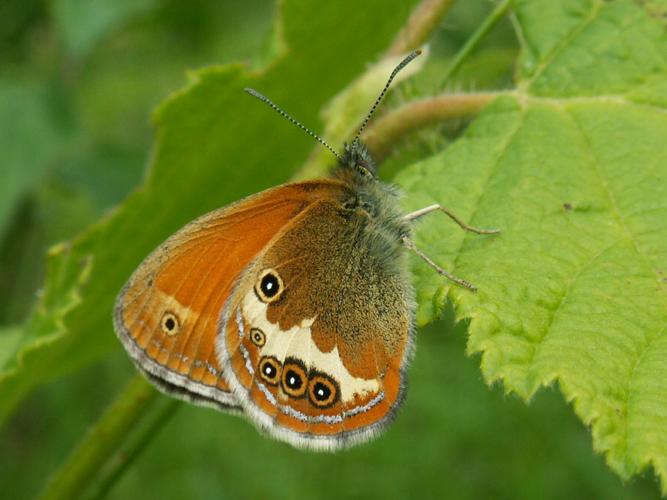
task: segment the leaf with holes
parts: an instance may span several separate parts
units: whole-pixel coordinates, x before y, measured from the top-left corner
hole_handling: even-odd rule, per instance
[[[418,321],[425,324],[441,312],[448,289],[461,318],[470,318],[469,353],[482,353],[482,371],[487,382],[502,381],[507,391],[528,399],[541,387],[557,383],[581,420],[592,429],[594,449],[605,453],[608,465],[625,479],[652,464],[667,494],[667,145],[667,40],[664,22],[650,8],[631,1],[606,2],[589,0],[525,0],[516,3],[517,30],[524,47],[515,91],[491,104],[451,149],[403,171],[397,180],[410,195],[407,201],[410,209],[436,202],[454,208],[475,226],[501,227],[502,235],[490,237],[466,234],[442,217],[431,215],[417,229],[417,243],[444,266],[479,286],[478,295],[448,286],[421,263],[415,263],[420,307]]]

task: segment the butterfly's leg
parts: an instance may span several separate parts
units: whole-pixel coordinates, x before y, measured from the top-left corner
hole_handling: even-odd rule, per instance
[[[481,229],[470,226],[465,223],[448,209],[438,204],[434,204],[408,214],[404,216],[404,220],[410,222],[430,213],[436,211],[442,211],[463,229],[478,234],[496,234],[500,233],[500,229]]]
[[[420,250],[416,246],[414,242],[406,236],[401,239],[404,246],[412,251],[422,259],[437,272],[441,275],[460,286],[461,286],[475,292],[477,291],[477,287],[467,281],[457,277],[442,268]]]

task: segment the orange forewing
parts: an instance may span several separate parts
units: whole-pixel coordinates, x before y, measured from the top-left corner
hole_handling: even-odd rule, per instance
[[[194,402],[228,408],[239,407],[223,377],[216,353],[216,339],[222,309],[236,281],[243,270],[269,241],[314,201],[324,198],[337,197],[346,188],[338,181],[324,180],[285,185],[265,191],[203,216],[190,223],[169,238],[144,261],[130,278],[117,299],[114,318],[116,332],[135,363],[163,390]]]

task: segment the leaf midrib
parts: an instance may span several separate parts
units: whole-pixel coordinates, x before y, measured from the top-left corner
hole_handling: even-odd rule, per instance
[[[520,116],[518,116],[516,125],[514,129],[507,137],[505,142],[499,150],[497,155],[488,173],[482,182],[480,191],[474,202],[472,211],[469,216],[468,223],[474,225],[475,217],[479,210],[481,200],[488,191],[487,188],[489,183],[497,172],[499,164],[506,153],[509,146],[513,141],[519,131],[522,127],[526,114],[526,107],[519,107]],[[451,271],[455,271],[458,265],[459,259],[463,254],[463,248],[471,236],[468,232],[465,232],[456,251]],[[450,286],[448,283],[442,286]],[[501,232],[500,236],[502,236],[502,227]]]
[[[531,77],[519,83],[519,89],[526,91],[541,77],[544,72],[553,62],[567,46],[583,32],[596,18],[601,9],[605,3],[598,1],[592,4],[590,13],[577,25],[572,28],[569,33],[565,36],[553,47],[551,51],[544,56],[541,63],[537,67],[535,71]]]

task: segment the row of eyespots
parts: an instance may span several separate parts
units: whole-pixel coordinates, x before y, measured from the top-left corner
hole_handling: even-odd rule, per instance
[[[259,372],[262,379],[271,386],[280,386],[284,393],[295,399],[302,398],[307,394],[311,403],[320,408],[332,407],[338,401],[340,392],[336,381],[324,373],[312,370],[308,372],[304,364],[299,360],[291,357],[286,359],[283,365],[274,356],[265,356],[260,359],[259,366]]]

